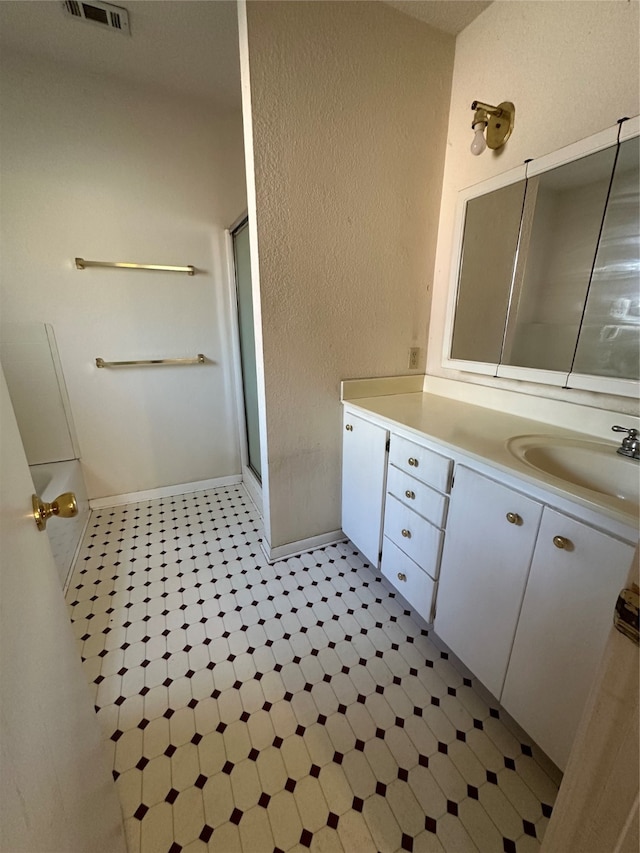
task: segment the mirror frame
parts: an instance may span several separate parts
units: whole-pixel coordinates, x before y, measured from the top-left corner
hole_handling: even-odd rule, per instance
[[[445,368],[500,378],[523,380],[570,389],[577,389],[628,397],[637,397],[640,390],[640,382],[636,380],[559,371],[462,360],[451,358],[454,324],[463,254],[463,242],[467,203],[471,200],[519,181],[542,173],[631,139],[640,136],[640,116],[634,116],[590,136],[482,182],[459,191],[455,215],[451,270],[443,342],[442,365]]]

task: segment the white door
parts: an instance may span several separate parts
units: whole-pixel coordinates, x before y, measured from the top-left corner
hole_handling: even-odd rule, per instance
[[[0,837],[1,853],[125,853],[125,843],[121,815],[115,787],[106,763],[101,737],[70,625],[47,536],[37,530],[31,511],[32,483],[4,377],[0,369]]]
[[[374,566],[378,567],[381,545],[383,510],[386,475],[387,442],[388,432],[382,427],[345,412],[344,417],[342,473],[342,530]]]
[[[436,606],[435,631],[491,692],[498,699],[501,693],[542,511],[541,505],[522,494],[466,468],[458,466],[450,501]]]
[[[634,553],[632,546],[548,507],[544,512],[521,612],[501,701],[506,709],[563,771],[609,634],[615,601],[626,580]],[[568,547],[559,548],[554,544],[557,537],[565,537]]]

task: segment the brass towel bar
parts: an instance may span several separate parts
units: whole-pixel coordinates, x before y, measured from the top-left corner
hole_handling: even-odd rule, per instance
[[[95,361],[97,368],[132,366],[167,365],[192,365],[205,363],[205,356],[200,353],[194,358],[157,359],[145,360],[113,361],[106,361],[98,356]]]
[[[83,270],[88,267],[98,267],[117,268],[133,270],[147,270],[164,271],[181,272],[186,273],[191,276],[195,275],[195,267],[191,265],[183,266],[160,265],[119,262],[92,261],[81,258],[75,258],[75,265],[77,269]]]

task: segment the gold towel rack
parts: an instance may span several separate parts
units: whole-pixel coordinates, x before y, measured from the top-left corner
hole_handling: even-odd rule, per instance
[[[195,267],[191,265],[183,266],[140,264],[124,262],[110,262],[86,260],[82,258],[75,258],[75,265],[77,269],[83,270],[88,267],[119,268],[133,270],[149,270],[179,272],[186,273],[191,276],[195,275]]]
[[[192,365],[205,363],[205,356],[200,353],[194,358],[157,359],[145,360],[113,361],[106,361],[98,356],[95,361],[97,368],[107,368],[129,366],[171,365]]]

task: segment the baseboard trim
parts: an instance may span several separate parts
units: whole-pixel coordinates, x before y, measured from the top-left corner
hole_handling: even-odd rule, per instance
[[[73,574],[75,570],[76,564],[84,539],[89,523],[91,515],[90,508],[87,512],[81,535],[78,540],[63,586],[63,594],[66,596]]]
[[[230,485],[236,485],[242,482],[241,474],[222,477],[180,484],[142,491],[99,498],[89,500],[90,509],[100,509],[166,497],[170,497]]]
[[[272,548],[266,539],[261,542],[262,548],[269,563],[273,563],[279,560],[298,555],[314,549],[346,540],[346,537],[342,530],[335,530],[327,533],[301,540],[296,541]]]
[[[260,483],[251,469],[243,465],[242,481],[251,499],[260,513],[261,517],[263,516],[263,505],[262,488]]]

